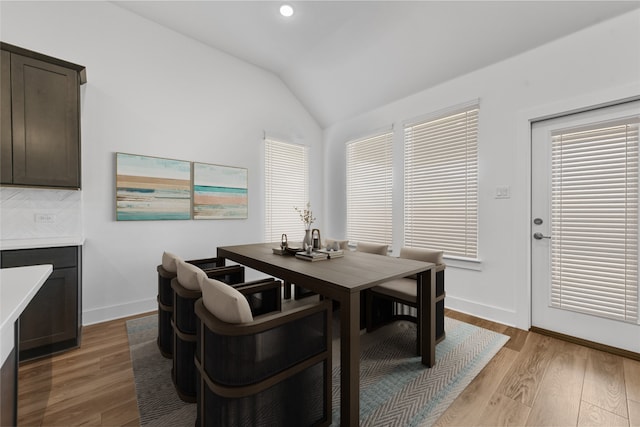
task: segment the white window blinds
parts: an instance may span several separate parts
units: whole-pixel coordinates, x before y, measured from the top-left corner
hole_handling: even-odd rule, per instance
[[[266,139],[265,144],[265,242],[280,242],[282,233],[287,234],[289,241],[302,241],[304,234],[304,225],[294,207],[303,208],[307,205],[309,195],[308,160],[308,147]]]
[[[404,195],[405,199],[404,240],[405,246],[430,248],[444,250],[446,256],[476,259],[478,255],[478,205],[477,201],[478,185],[477,147],[478,105],[474,104],[438,117],[417,123],[405,125],[405,170]]]
[[[347,210],[347,238],[351,241],[363,241],[375,243],[392,244],[392,131],[382,134],[349,142],[346,145]]]
[[[629,120],[552,134],[552,164],[551,187],[552,198],[551,259],[551,306],[634,323],[638,321],[638,119]]]

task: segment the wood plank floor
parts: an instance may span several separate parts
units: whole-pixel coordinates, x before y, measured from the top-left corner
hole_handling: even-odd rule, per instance
[[[640,362],[534,333],[523,331],[447,310],[447,316],[508,335],[512,338],[454,402],[437,422],[436,426],[460,426],[464,425],[489,426],[640,426]]]
[[[447,316],[508,335],[512,338],[453,403],[435,425],[444,426],[640,426],[640,362],[447,310]],[[76,425],[128,426],[140,425],[125,324],[126,318],[83,328],[82,347],[48,358],[21,364],[19,371],[19,426],[69,426]]]

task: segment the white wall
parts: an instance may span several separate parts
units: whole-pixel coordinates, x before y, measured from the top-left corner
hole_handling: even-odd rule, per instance
[[[81,204],[85,240],[83,264],[83,302],[84,324],[156,309],[157,278],[156,267],[160,262],[162,251],[168,250],[188,259],[214,256],[216,246],[261,241],[263,237],[263,159],[262,140],[264,132],[311,147],[311,202],[314,209],[322,210],[322,131],[314,120],[278,78],[269,73],[154,24],[108,2],[1,2],[0,39],[5,42],[86,66],[88,83],[82,87],[82,179]],[[249,218],[245,220],[115,222],[115,152],[122,152],[242,167],[249,170]]]
[[[529,281],[530,119],[640,94],[640,11],[632,12],[519,56],[327,128],[324,133],[277,77],[156,25],[107,2],[0,2],[0,40],[86,66],[89,82],[82,87],[82,139],[83,183],[81,203],[84,237],[83,304],[85,324],[155,309],[156,267],[165,248],[187,258],[213,256],[218,245],[260,241],[263,233],[262,131],[311,146],[311,200],[324,236],[343,237],[346,231],[344,141],[395,124],[394,219],[395,250],[402,246],[402,123],[406,120],[479,97],[480,101],[480,271],[448,267],[447,272],[447,306],[525,329],[529,326]],[[115,222],[114,216],[115,151],[245,167],[249,169],[249,219],[234,221]],[[495,186],[511,186],[511,199],[494,199]],[[57,216],[63,224],[69,218]]]
[[[402,246],[403,197],[402,124],[407,120],[475,99],[480,98],[479,139],[479,251],[482,262],[478,270],[456,268],[450,262],[446,274],[446,305],[451,308],[525,329],[529,328],[530,263],[529,259],[530,223],[530,147],[529,120],[640,94],[640,11],[634,11],[521,55],[416,94],[357,117],[334,125],[325,130],[325,182],[327,235],[342,237],[346,235],[345,184],[345,142],[384,127],[394,126],[394,251]],[[496,186],[510,186],[511,199],[495,199]]]

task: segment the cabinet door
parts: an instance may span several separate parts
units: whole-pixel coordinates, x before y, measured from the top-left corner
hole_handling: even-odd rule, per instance
[[[0,183],[5,184],[11,184],[13,175],[12,168],[12,142],[11,99],[10,59],[10,53],[6,51],[0,51],[0,78],[1,82],[0,91],[0,169]]]
[[[78,291],[78,268],[64,268],[58,270],[54,270],[33,299],[26,308],[20,318],[20,347],[21,359],[23,359],[23,352],[37,347],[50,346],[55,349],[55,344],[65,341],[75,339],[77,335],[76,323]]]
[[[11,60],[13,155],[13,184],[80,188],[79,104],[78,76],[76,71],[35,59],[11,53]]]
[[[14,347],[0,369],[0,426],[17,426],[17,379],[18,367],[16,351]]]

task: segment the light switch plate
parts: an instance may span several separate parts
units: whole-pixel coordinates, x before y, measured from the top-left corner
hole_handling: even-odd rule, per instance
[[[496,186],[495,197],[497,199],[509,199],[511,196],[510,186],[498,186],[497,188]]]
[[[45,213],[36,213],[34,219],[35,223],[38,223],[51,224],[56,222],[56,216],[55,214]]]

